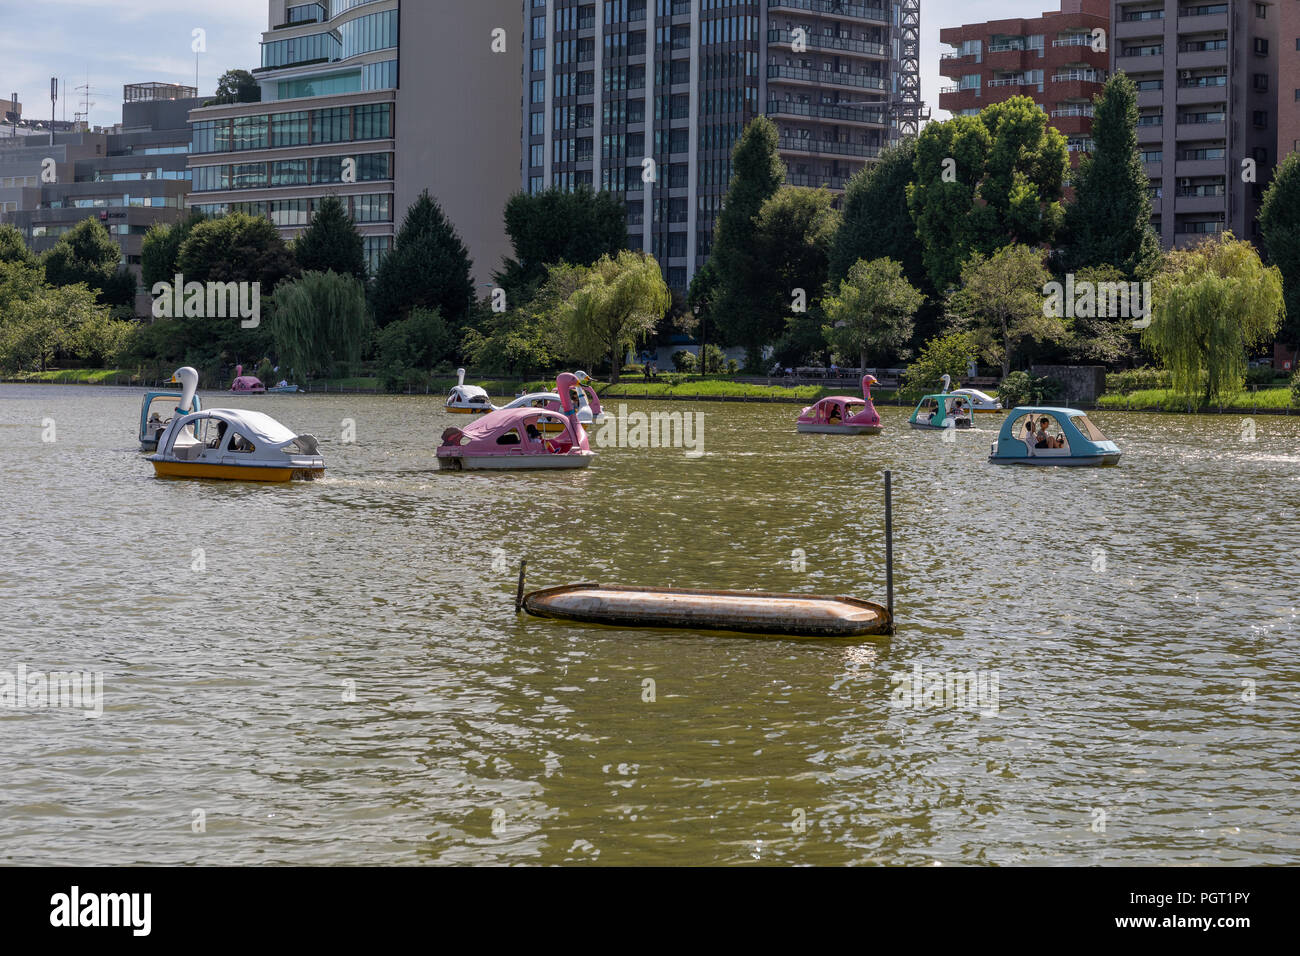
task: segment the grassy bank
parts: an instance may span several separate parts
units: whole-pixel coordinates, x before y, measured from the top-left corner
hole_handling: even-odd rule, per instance
[[[683,382],[658,382],[628,381],[613,385],[598,383],[595,388],[602,401],[621,398],[630,399],[680,399],[734,401],[745,400],[779,402],[811,402],[827,396],[855,392],[851,389],[807,385],[790,387],[775,385],[759,385],[718,380]],[[527,391],[542,391],[554,389],[554,382],[533,382],[521,387]],[[893,402],[895,393],[885,390],[873,391],[873,398],[882,402]]]
[[[1187,412],[1187,402],[1170,389],[1143,389],[1124,394],[1105,394],[1098,399],[1097,406],[1102,409],[1117,410],[1152,410],[1174,412]],[[1208,411],[1216,411],[1221,407],[1226,410],[1250,412],[1258,410],[1285,411],[1291,408],[1291,395],[1288,387],[1262,388],[1255,392],[1240,392],[1213,405]]]

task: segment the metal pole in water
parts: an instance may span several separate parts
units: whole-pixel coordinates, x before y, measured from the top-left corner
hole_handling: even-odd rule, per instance
[[[515,606],[516,614],[521,611],[523,604],[524,585],[527,560],[523,559],[521,561]]]
[[[886,549],[887,607],[890,618],[890,634],[895,631],[894,612],[893,548],[892,509],[892,472],[887,469],[884,474],[885,482],[885,527]]]

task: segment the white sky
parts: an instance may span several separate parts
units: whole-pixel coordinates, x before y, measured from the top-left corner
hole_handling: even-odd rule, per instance
[[[91,125],[110,125],[120,120],[122,88],[126,83],[149,82],[195,84],[195,57],[192,51],[194,29],[204,29],[207,52],[197,57],[200,95],[211,95],[218,76],[230,68],[250,69],[259,63],[258,41],[267,24],[267,0],[219,0],[205,3],[192,0],[0,0],[0,99],[17,91],[26,116],[49,116],[49,77],[61,77],[57,119],[71,119],[83,108],[84,93],[75,88],[89,83]],[[922,0],[922,94],[937,119],[946,116],[938,110],[938,30],[944,27],[1017,16],[1035,16],[1056,5],[1049,0]],[[473,0],[412,0],[416,2],[477,2]],[[454,55],[454,45],[442,48]]]

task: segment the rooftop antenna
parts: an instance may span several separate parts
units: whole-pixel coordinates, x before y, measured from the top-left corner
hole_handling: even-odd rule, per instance
[[[50,146],[54,145],[56,107],[58,95],[58,87],[59,83],[58,78],[52,77],[50,81],[51,115]]]

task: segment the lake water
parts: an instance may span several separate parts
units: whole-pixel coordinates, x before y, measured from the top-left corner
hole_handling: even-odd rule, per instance
[[[134,441],[141,391],[112,387],[0,386],[0,672],[102,672],[103,716],[68,708],[0,707],[0,859],[8,863],[399,864],[443,863],[758,864],[1296,864],[1300,859],[1295,797],[1300,780],[1300,418],[1257,416],[1253,442],[1241,416],[1091,415],[1125,453],[1117,469],[1000,468],[985,461],[998,419],[955,438],[907,430],[905,409],[881,408],[887,431],[876,438],[794,434],[795,405],[629,402],[631,410],[703,413],[703,456],[672,449],[604,448],[585,473],[438,474],[433,452],[451,417],[434,397],[310,395],[228,399],[325,439],[326,479],[284,486],[157,479]],[[851,594],[884,602],[882,472],[894,473],[898,634],[853,644],[597,629],[514,615],[517,560],[528,556],[530,588],[576,580]],[[978,694],[961,696],[948,673],[976,674]],[[918,672],[925,692],[905,698]]]

